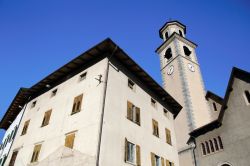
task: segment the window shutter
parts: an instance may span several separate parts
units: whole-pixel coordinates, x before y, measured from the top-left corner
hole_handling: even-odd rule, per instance
[[[166,166],[171,166],[170,163],[170,161],[166,159]]]
[[[171,134],[170,130],[166,128],[165,130],[166,132],[166,139],[167,143],[171,145],[172,144],[171,139]]]
[[[15,162],[18,152],[19,151],[14,151],[16,152],[13,152],[9,165],[10,166],[14,166]]]
[[[82,103],[83,95],[83,94],[80,95],[74,98],[74,100],[73,104],[72,113],[70,114],[73,114],[79,112],[80,112]]]
[[[136,107],[136,121],[139,126],[140,124],[140,108]]]
[[[66,136],[65,141],[65,146],[72,149],[74,144],[75,133],[71,134],[70,134]]]
[[[35,145],[32,156],[31,161],[31,162],[35,162],[38,161],[39,154],[41,149],[41,144],[37,145]]]
[[[126,162],[128,158],[128,142],[126,138],[125,139],[125,150],[124,161]]]
[[[127,101],[127,118],[130,120],[132,120],[132,110],[133,104],[131,102]]]
[[[161,166],[164,166],[164,159],[165,158],[161,157]]]
[[[141,160],[140,147],[139,145],[136,145],[136,162],[137,166],[141,166]]]
[[[152,166],[156,166],[155,155],[155,154],[151,152],[151,164]]]

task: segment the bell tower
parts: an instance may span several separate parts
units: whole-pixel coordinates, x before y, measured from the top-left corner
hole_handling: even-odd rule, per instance
[[[180,162],[180,166],[194,166],[194,157],[192,151],[193,147],[186,144],[189,138],[189,133],[193,130],[201,126],[210,122],[209,106],[205,98],[205,92],[204,85],[200,69],[199,63],[198,63],[195,50],[197,46],[196,44],[186,38],[186,26],[181,23],[177,21],[169,21],[160,29],[159,33],[164,42],[161,45],[156,51],[159,55],[164,89],[172,95],[183,107],[183,108],[175,120],[175,126],[177,141],[178,150]]]

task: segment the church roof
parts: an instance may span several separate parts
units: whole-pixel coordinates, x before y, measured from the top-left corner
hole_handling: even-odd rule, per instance
[[[205,98],[208,100],[209,98],[215,101],[220,104],[224,103],[223,102],[223,98],[214,93],[210,91],[207,91]]]
[[[195,138],[208,132],[220,127],[222,124],[223,118],[227,108],[227,104],[230,96],[231,90],[232,92],[232,87],[234,82],[234,78],[237,78],[244,81],[248,83],[250,83],[250,73],[248,72],[235,67],[233,67],[229,81],[224,98],[220,112],[217,120],[211,122],[199,128],[194,130],[189,134],[191,137],[190,139]],[[187,141],[189,142],[191,140]]]
[[[82,70],[103,59],[110,56],[117,46],[117,49],[112,57],[118,60],[130,71],[145,84],[145,86],[159,97],[170,109],[170,110],[174,115],[175,118],[183,107],[167,92],[148,74],[134,61],[120,48],[110,39],[108,38],[103,41],[80,55],[46,77],[31,87],[27,89],[28,88],[21,88],[16,95],[2,119],[0,123],[0,129],[7,129],[22,109],[26,103],[30,101],[36,97],[42,94],[77,74],[81,72]],[[49,88],[45,85],[50,85],[50,88]]]
[[[186,33],[186,26],[180,22],[176,20],[172,20],[174,21],[169,21],[167,22],[160,28],[159,32],[160,38],[163,38],[162,33],[163,30],[164,32],[164,28],[165,29],[169,26],[175,24],[183,28],[184,30],[185,35]]]

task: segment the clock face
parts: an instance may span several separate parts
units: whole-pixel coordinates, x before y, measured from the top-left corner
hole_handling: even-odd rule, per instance
[[[174,66],[170,66],[167,72],[168,75],[171,75],[174,71]]]
[[[190,71],[194,72],[195,70],[194,66],[192,64],[188,63],[188,67]]]

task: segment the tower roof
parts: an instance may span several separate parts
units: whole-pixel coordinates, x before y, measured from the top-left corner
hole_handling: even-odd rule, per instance
[[[160,27],[159,34],[162,39],[163,37],[162,33],[168,26],[172,25],[176,25],[183,28],[184,30],[185,35],[186,33],[186,26],[178,21],[176,20],[172,21],[169,21],[165,23],[162,27],[161,29]]]
[[[167,92],[148,74],[133,60],[119,47],[109,38],[108,38],[103,41],[80,55],[46,77],[34,85],[30,88],[26,89],[21,89],[13,100],[10,106],[3,117],[0,123],[0,128],[7,129],[22,109],[20,106],[24,106],[27,102],[46,92],[50,90],[56,86],[70,78],[79,73],[84,69],[105,58],[109,58],[109,57],[117,46],[117,49],[112,57],[117,59],[119,61],[130,71],[139,79],[143,82],[146,87],[155,94],[156,94],[159,99],[161,99],[161,102],[168,106],[170,112],[173,112],[175,118],[183,107]],[[47,88],[46,85],[50,85],[50,88]]]

